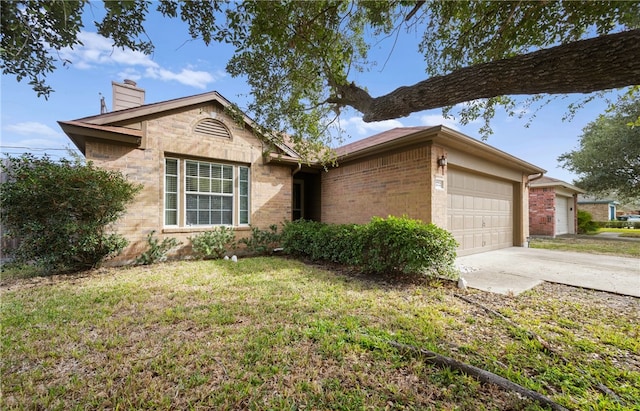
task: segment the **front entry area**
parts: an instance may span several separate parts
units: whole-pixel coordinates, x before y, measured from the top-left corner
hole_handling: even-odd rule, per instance
[[[321,202],[320,177],[319,173],[299,172],[294,175],[292,190],[292,212],[291,221],[302,219],[316,221],[320,221],[321,215]]]

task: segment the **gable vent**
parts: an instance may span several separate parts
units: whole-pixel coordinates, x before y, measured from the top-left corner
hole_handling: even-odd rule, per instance
[[[221,122],[211,119],[205,119],[197,124],[194,129],[195,132],[207,136],[221,138],[230,139],[231,136],[228,130]]]

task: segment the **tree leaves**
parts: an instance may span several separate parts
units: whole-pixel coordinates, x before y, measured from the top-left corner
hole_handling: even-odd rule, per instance
[[[601,115],[583,129],[583,133],[580,138],[580,148],[562,155],[558,159],[562,167],[579,174],[579,179],[576,184],[590,193],[603,196],[615,194],[621,199],[633,201],[640,200],[640,127],[628,125],[640,120],[640,99],[626,100],[622,99],[611,113]]]

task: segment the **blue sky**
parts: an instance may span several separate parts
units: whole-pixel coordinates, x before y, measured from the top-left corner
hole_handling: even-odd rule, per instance
[[[185,27],[181,22],[152,17],[146,27],[150,38],[156,46],[155,52],[150,56],[128,50],[113,49],[109,40],[98,35],[91,21],[100,18],[98,8],[90,8],[85,15],[85,28],[81,35],[84,46],[62,51],[59,56],[73,61],[71,65],[60,68],[48,76],[48,83],[56,90],[48,100],[38,98],[26,82],[19,83],[11,76],[1,76],[1,131],[0,152],[15,155],[23,152],[46,153],[55,159],[66,155],[65,147],[75,148],[58,126],[57,121],[75,119],[100,113],[100,95],[105,97],[107,108],[111,108],[111,81],[121,81],[126,78],[135,80],[139,87],[146,90],[146,104],[215,90],[241,107],[245,106],[249,90],[244,80],[231,78],[225,71],[225,65],[233,50],[217,44],[206,47],[200,40],[191,40]],[[588,104],[570,122],[562,120],[567,111],[567,105],[580,99],[580,94],[557,99],[537,112],[535,118],[527,129],[529,112],[523,118],[509,117],[499,111],[492,122],[493,133],[486,143],[547,170],[547,175],[570,182],[577,176],[559,167],[557,160],[559,155],[577,148],[583,127],[603,113],[608,105],[600,98]],[[417,35],[402,35],[394,46],[394,37],[381,42],[371,51],[370,58],[379,64],[369,72],[359,74],[352,79],[366,87],[373,96],[384,94],[400,86],[413,84],[426,78],[423,61],[417,50]],[[482,124],[478,122],[462,126],[457,121],[443,118],[440,110],[432,110],[413,114],[409,117],[377,123],[364,123],[359,112],[347,111],[341,117],[341,123],[347,132],[344,143],[361,139],[394,127],[443,124],[474,138],[480,138],[478,131]]]

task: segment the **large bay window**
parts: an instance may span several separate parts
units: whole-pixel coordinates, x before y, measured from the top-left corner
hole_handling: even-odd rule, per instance
[[[199,161],[170,158],[165,158],[165,226],[204,226],[227,225],[249,225],[250,190],[249,171],[248,167]]]

